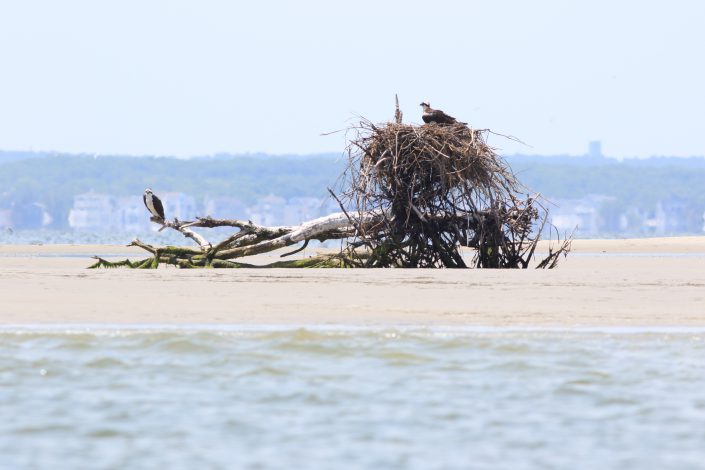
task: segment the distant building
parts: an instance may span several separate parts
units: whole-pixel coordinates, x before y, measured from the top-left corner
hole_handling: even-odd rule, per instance
[[[14,204],[10,210],[8,227],[15,229],[27,229],[34,230],[43,228],[50,224],[53,219],[44,204],[36,202],[21,204]]]
[[[270,226],[289,225],[297,225],[301,223],[321,216],[330,212],[336,212],[340,210],[336,202],[334,207],[329,204],[329,198],[299,197],[293,197],[287,200],[281,197],[270,194],[258,201],[247,209],[247,218],[258,224]]]
[[[645,224],[651,234],[666,235],[689,233],[696,233],[700,231],[701,220],[699,211],[680,198],[672,198],[668,200],[659,202],[656,207],[651,217],[647,219]]]
[[[118,228],[117,219],[115,211],[116,207],[116,199],[110,195],[92,192],[75,195],[73,207],[69,212],[68,219],[69,226],[73,229],[80,230],[97,230],[106,231]]]
[[[73,206],[69,212],[68,221],[69,225],[72,229],[86,231],[112,231],[112,230],[141,233],[150,228],[159,229],[157,225],[151,224],[149,214],[145,207],[141,196],[130,196],[116,197],[111,195],[92,192],[75,195]],[[168,218],[177,217],[182,220],[193,217],[195,213],[195,204],[192,197],[179,193],[164,193],[163,198],[166,213]]]
[[[588,147],[588,157],[603,158],[601,141],[595,140],[597,141],[593,141],[589,142]]]
[[[248,218],[259,225],[272,226],[282,225],[284,217],[284,207],[286,204],[286,199],[271,194],[261,199],[255,204],[248,208],[249,216]]]
[[[258,224],[263,225],[275,226],[280,225],[298,225],[303,222],[336,212],[340,212],[340,205],[332,198],[328,197],[324,198],[308,197],[294,197],[286,199],[271,194],[261,199],[251,206],[247,208],[247,218]]]
[[[181,220],[188,220],[197,217],[195,199],[191,196],[177,192],[166,192],[162,193],[155,190],[155,194],[157,194],[161,200],[164,206],[165,218],[171,220],[175,218]]]
[[[240,199],[229,197],[220,196],[216,197],[209,196],[204,199],[205,216],[206,215],[216,218],[227,219],[246,219],[248,216],[248,212],[247,208]]]
[[[313,219],[320,216],[322,206],[324,201],[318,198],[306,197],[295,197],[287,200],[284,210],[282,224],[287,225],[297,225],[305,221]]]
[[[591,195],[584,198],[578,199],[574,199],[554,200],[555,207],[550,207],[549,212],[551,219],[551,223],[561,232],[571,232],[577,228],[577,233],[581,236],[589,235],[594,236],[601,232],[602,228],[603,222],[600,212],[600,208],[604,203],[613,199],[609,197],[601,195]]]
[[[117,198],[116,203],[115,213],[116,218],[115,223],[117,229],[128,232],[143,232],[150,227],[150,215],[144,205],[142,196],[126,196]]]

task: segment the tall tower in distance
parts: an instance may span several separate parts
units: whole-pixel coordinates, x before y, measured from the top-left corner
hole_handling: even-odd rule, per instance
[[[601,158],[603,157],[602,150],[601,141],[597,140],[593,141],[590,141],[588,147],[588,156],[590,157],[597,158]]]

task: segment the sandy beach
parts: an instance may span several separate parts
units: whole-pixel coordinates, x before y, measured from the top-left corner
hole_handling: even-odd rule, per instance
[[[121,324],[380,325],[574,327],[705,326],[705,237],[615,240],[576,240],[571,254],[553,270],[343,270],[303,269],[181,270],[169,267],[156,270],[103,269],[87,270],[94,254],[116,259],[144,257],[141,250],[120,246],[86,245],[0,246],[0,324]],[[266,256],[253,261],[268,262]],[[316,254],[311,249],[301,256]]]

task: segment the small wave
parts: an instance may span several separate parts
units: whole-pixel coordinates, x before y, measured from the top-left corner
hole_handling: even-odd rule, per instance
[[[93,439],[93,438],[98,439],[102,439],[120,437],[124,435],[121,431],[115,429],[105,428],[103,429],[98,429],[89,431],[85,434],[86,438]]]
[[[86,367],[91,368],[97,369],[110,368],[122,367],[128,364],[126,362],[115,357],[101,357],[88,361],[85,365]]]

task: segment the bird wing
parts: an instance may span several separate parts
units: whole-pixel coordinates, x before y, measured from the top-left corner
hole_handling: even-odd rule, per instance
[[[157,196],[153,194],[152,199],[154,207],[158,214],[162,219],[165,219],[165,217],[163,205],[161,201]]]
[[[435,110],[434,112],[434,116],[437,120],[438,122],[445,123],[453,123],[457,120],[453,117],[440,110]]]

